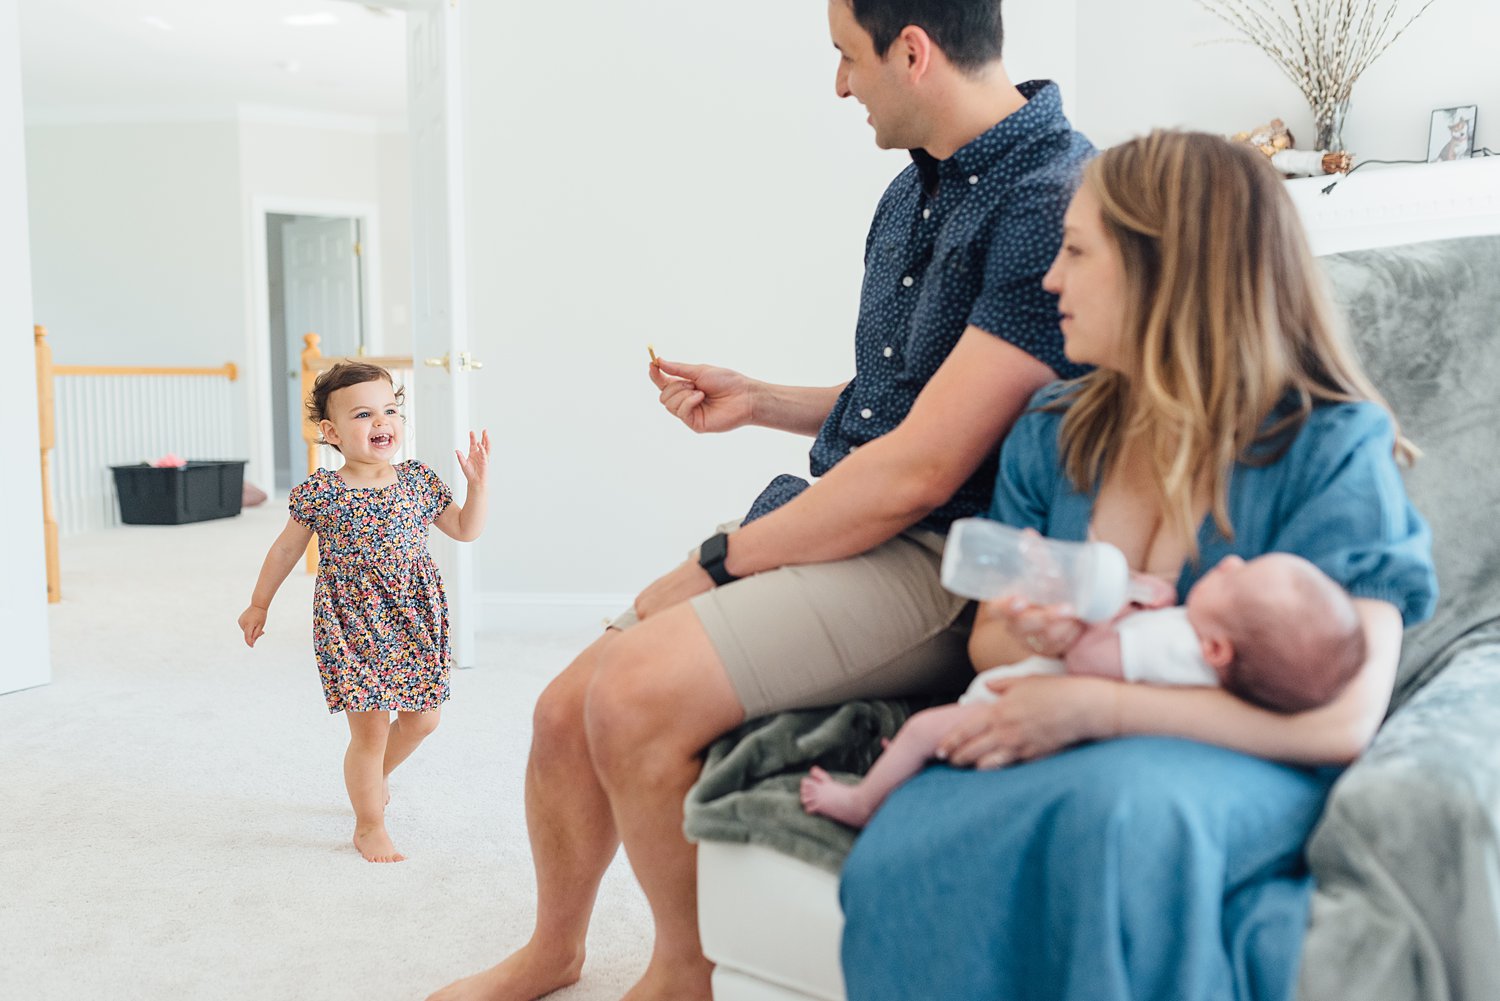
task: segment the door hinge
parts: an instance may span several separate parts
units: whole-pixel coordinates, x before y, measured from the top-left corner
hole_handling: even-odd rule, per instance
[[[358,257],[362,256],[362,245],[360,241],[356,240],[353,246],[353,251],[355,256]]]

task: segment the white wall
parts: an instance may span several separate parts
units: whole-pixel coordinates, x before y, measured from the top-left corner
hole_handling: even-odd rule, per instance
[[[774,0],[750,8],[677,0],[642,7],[588,0],[567,5],[476,3],[465,9],[466,132],[473,346],[488,365],[476,394],[475,423],[492,428],[501,456],[491,529],[478,550],[479,589],[492,595],[633,592],[704,536],[714,520],[739,514],[764,481],[778,471],[804,471],[806,442],[755,430],[697,439],[661,412],[644,372],[647,341],[668,358],[721,363],[779,382],[833,383],[848,377],[865,230],[879,193],[906,160],[874,149],[860,110],[832,98],[834,63],[822,2]],[[1101,147],[1162,124],[1230,133],[1280,116],[1309,143],[1312,118],[1295,90],[1260,52],[1241,45],[1199,45],[1231,33],[1192,0],[1009,0],[1006,59],[1016,79],[1045,75],[1061,82],[1069,117]],[[1429,113],[1434,107],[1479,103],[1478,144],[1492,143],[1500,113],[1500,80],[1482,40],[1500,37],[1500,5],[1490,0],[1441,0],[1358,82],[1344,138],[1360,157],[1424,158]]]
[[[47,630],[45,567],[41,526],[42,514],[38,443],[38,423],[27,223],[26,184],[16,0],[0,0],[0,418],[7,430],[7,485],[0,493],[0,523],[12,527],[5,548],[4,572],[0,574],[0,636],[5,637],[5,653],[0,658],[0,694],[47,683],[50,679],[49,640]]]
[[[1231,29],[1191,0],[1077,0],[1079,93],[1073,105],[1075,123],[1102,147],[1158,126],[1177,126],[1231,134],[1282,117],[1302,148],[1310,148],[1315,135],[1311,113],[1297,89],[1260,50],[1245,44],[1204,44],[1236,37]],[[1494,41],[1500,34],[1500,4],[1493,0],[1437,0],[1355,84],[1344,136],[1346,147],[1359,158],[1425,160],[1430,113],[1434,108],[1478,104],[1477,146],[1500,147],[1500,72],[1495,68]],[[1398,9],[1408,14],[1420,5],[1413,0],[1402,0]]]
[[[378,192],[377,197],[381,215],[383,330],[384,353],[402,355],[411,353],[411,295],[412,281],[411,242],[411,195],[410,144],[406,133],[381,132],[377,137],[376,152]]]
[[[217,366],[232,361],[244,367],[244,283],[239,191],[238,132],[232,123],[175,123],[34,125],[26,129],[35,313],[48,330],[58,364]],[[248,397],[244,379],[232,385],[233,441],[246,442]],[[233,458],[237,456],[191,456],[195,458]]]
[[[238,180],[238,135],[233,124],[158,124],[38,125],[27,129],[35,312],[49,328],[59,364],[214,365],[241,358],[237,339],[243,318]]]
[[[717,521],[742,514],[763,484],[780,471],[806,472],[807,440],[754,429],[698,439],[662,411],[647,375],[647,342],[666,358],[726,365],[778,382],[831,385],[849,378],[864,237],[879,194],[909,158],[876,150],[859,106],[834,96],[835,53],[828,38],[825,4],[807,0],[770,0],[752,7],[676,0],[636,6],[589,0],[571,4],[470,4],[464,15],[471,344],[487,367],[475,385],[475,423],[490,428],[499,450],[489,529],[477,552],[478,586],[484,593],[634,592],[708,534]]]
[[[263,110],[218,122],[35,124],[25,129],[30,172],[31,246],[36,314],[49,328],[59,364],[238,365],[244,376],[233,387],[234,440],[242,443],[237,454],[252,458],[247,475],[257,482],[270,482],[253,461],[251,426],[268,412],[256,402],[264,390],[251,363],[256,298],[252,293],[252,206],[257,197],[376,205],[381,230],[379,308],[369,319],[378,325],[394,306],[399,316],[410,312],[409,194],[404,165],[405,136],[382,134],[363,120],[311,124]],[[384,351],[409,350],[409,321],[404,320],[385,338]]]

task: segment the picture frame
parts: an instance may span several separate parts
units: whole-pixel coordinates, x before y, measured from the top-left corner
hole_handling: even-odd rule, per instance
[[[1470,158],[1475,148],[1475,134],[1477,122],[1477,104],[1447,108],[1435,109],[1431,114],[1427,161],[1432,162],[1459,160]]]

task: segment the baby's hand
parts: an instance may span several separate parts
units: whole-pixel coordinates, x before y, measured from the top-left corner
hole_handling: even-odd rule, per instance
[[[470,449],[467,457],[460,451],[455,451],[460,467],[471,487],[484,487],[486,483],[490,444],[487,430],[483,430],[478,440],[473,432],[470,432]]]
[[[1129,577],[1128,602],[1145,609],[1158,609],[1174,606],[1177,601],[1177,592],[1175,586],[1152,574],[1131,570]]]
[[[267,609],[252,605],[241,614],[238,620],[238,624],[242,630],[247,646],[253,647],[257,639],[264,634],[264,625],[267,615]]]

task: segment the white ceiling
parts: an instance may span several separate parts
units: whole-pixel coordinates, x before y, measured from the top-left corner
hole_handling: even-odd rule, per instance
[[[122,120],[179,116],[230,117],[241,104],[317,114],[367,117],[389,125],[403,120],[405,105],[405,14],[341,0],[19,0],[24,107],[28,121]],[[333,22],[302,27],[285,23],[289,17]]]

